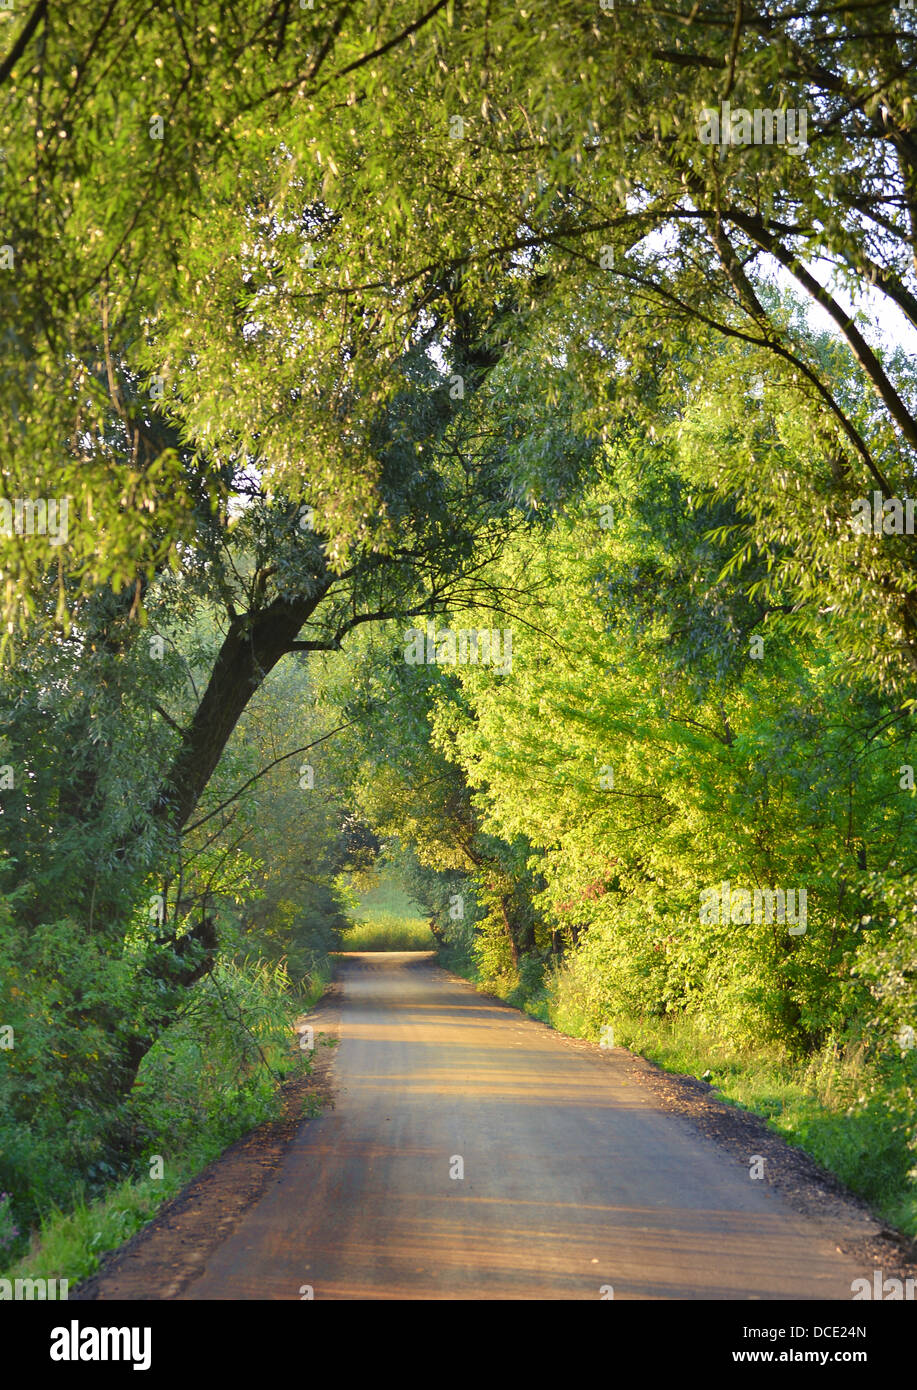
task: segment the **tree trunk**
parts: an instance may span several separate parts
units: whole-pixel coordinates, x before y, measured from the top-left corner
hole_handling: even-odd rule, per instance
[[[256,690],[280,659],[289,652],[301,628],[322,599],[330,583],[330,578],[311,597],[293,602],[279,598],[259,613],[233,619],[219,654],[205,692],[159,792],[155,811],[177,836],[187,824],[207,784],[238,721]]]

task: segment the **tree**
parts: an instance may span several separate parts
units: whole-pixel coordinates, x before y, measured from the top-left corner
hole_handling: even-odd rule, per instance
[[[797,392],[822,412],[811,447],[837,458],[838,486],[905,488],[917,431],[905,362],[882,354],[844,308],[843,292],[869,288],[914,324],[915,114],[908,83],[917,39],[912,14],[875,1],[834,11],[817,1],[778,0],[760,15],[711,1],[685,11],[535,3],[521,27],[514,11],[496,17],[484,4],[351,5],[329,12],[252,2],[230,16],[215,6],[137,16],[119,0],[103,14],[52,15],[41,0],[22,21],[0,68],[10,139],[3,211],[16,272],[3,280],[9,312],[3,369],[9,406],[3,448],[16,490],[73,494],[72,566],[89,583],[134,581],[157,527],[179,545],[193,500],[172,457],[128,400],[127,382],[138,382],[174,424],[206,474],[253,454],[278,487],[308,479],[337,565],[377,499],[369,436],[408,342],[450,332],[499,305],[541,306],[596,395],[597,412],[634,406],[633,367],[661,341],[725,339],[748,353],[752,371],[769,359],[785,366]],[[849,354],[851,380],[875,394],[876,412],[864,420],[764,283],[776,265],[829,315]],[[703,112],[729,101],[734,112],[784,113],[784,138],[756,144],[739,121],[730,144],[705,144]],[[38,582],[37,548],[12,545],[7,563],[6,609],[14,615]],[[893,583],[911,653],[912,602],[909,559]],[[786,135],[786,112],[806,117],[806,147]],[[123,427],[119,448],[104,444],[104,419],[114,410]],[[819,259],[833,268],[835,282],[817,280]],[[600,302],[602,325],[580,305]]]

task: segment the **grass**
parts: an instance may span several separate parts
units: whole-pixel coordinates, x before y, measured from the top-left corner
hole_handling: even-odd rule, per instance
[[[311,1010],[323,996],[332,978],[331,961],[325,958],[315,965],[310,975],[301,982],[298,1000],[304,1012]]]
[[[32,1234],[30,1248],[16,1263],[1,1271],[0,1276],[10,1280],[21,1278],[67,1279],[70,1291],[96,1271],[105,1253],[119,1247],[152,1219],[159,1207],[172,1198],[226,1148],[228,1141],[224,1130],[217,1135],[201,1135],[194,1147],[171,1155],[163,1177],[125,1180],[112,1187],[102,1196],[89,1201],[78,1195],[69,1211],[52,1208],[43,1216],[39,1229]],[[242,1124],[239,1137],[247,1130]]]
[[[236,1126],[237,1134],[223,1126],[214,1134],[200,1133],[193,1146],[171,1154],[162,1178],[125,1179],[91,1202],[77,1196],[68,1212],[53,1208],[46,1213],[38,1230],[33,1232],[29,1250],[14,1264],[0,1271],[0,1276],[11,1281],[17,1278],[67,1279],[71,1292],[79,1282],[94,1274],[105,1253],[119,1247],[152,1219],[160,1207],[176,1195],[232,1142],[252,1129],[244,1119]],[[304,1099],[301,1112],[306,1119],[319,1113],[323,1105],[320,1097],[309,1092]],[[283,1113],[283,1100],[278,1090],[269,1119]],[[289,1064],[284,1079],[300,1071],[300,1064]]]
[[[53,1208],[42,1220],[39,1231],[33,1234],[31,1248],[17,1263],[2,1271],[2,1277],[11,1280],[18,1278],[67,1279],[71,1292],[77,1284],[95,1272],[104,1253],[120,1246],[153,1218],[159,1206],[177,1194],[223,1147],[221,1142],[212,1153],[204,1147],[192,1158],[187,1156],[183,1163],[170,1163],[167,1177],[160,1180],[125,1181],[112,1188],[105,1196],[88,1203],[80,1199],[68,1213]]]
[[[880,1075],[861,1048],[837,1049],[830,1047],[805,1060],[792,1059],[774,1045],[761,1044],[743,1049],[722,1040],[692,1019],[621,1021],[615,1029],[615,1041],[670,1071],[708,1077],[719,1098],[766,1118],[769,1128],[803,1149],[870,1205],[890,1224],[911,1236],[917,1236],[917,1184],[914,1180],[915,1162],[900,1106],[895,1103],[896,1077]]]
[[[404,917],[385,911],[376,911],[355,924],[343,933],[342,949],[346,951],[421,951],[434,950],[437,944],[425,919],[418,917]]]
[[[410,898],[397,875],[385,865],[376,876],[370,888],[358,895],[348,913],[353,925],[343,933],[342,951],[424,951],[436,949],[437,943],[432,934],[422,908]]]
[[[412,918],[422,918],[424,914],[421,906],[410,897],[397,874],[388,866],[383,866],[374,876],[370,887],[356,894],[349,914],[354,922],[359,922],[380,912],[399,917]]]

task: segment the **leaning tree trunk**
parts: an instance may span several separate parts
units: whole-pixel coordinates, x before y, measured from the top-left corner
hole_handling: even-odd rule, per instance
[[[330,579],[312,596],[295,601],[278,599],[261,611],[233,619],[214,666],[207,688],[159,791],[155,811],[177,837],[182,832],[215,769],[236,724],[257,689],[280,659],[290,651],[300,629],[325,595]]]
[[[290,650],[303,624],[322,600],[330,579],[305,600],[276,600],[261,611],[233,619],[199,705],[159,789],[153,810],[176,842],[192,814],[244,709],[274,666]],[[152,942],[140,968],[137,983],[142,994],[149,995],[148,985],[154,985],[153,1004],[146,1002],[138,1024],[134,1005],[123,1011],[104,1003],[91,1010],[91,1020],[118,1042],[109,1050],[99,1073],[87,1076],[85,1085],[93,1100],[111,1106],[114,1118],[108,1141],[116,1148],[126,1144],[126,1136],[117,1114],[118,1105],[130,1092],[144,1057],[158,1037],[173,1020],[188,988],[212,969],[219,948],[213,920],[205,915],[198,924],[179,938],[172,934]]]

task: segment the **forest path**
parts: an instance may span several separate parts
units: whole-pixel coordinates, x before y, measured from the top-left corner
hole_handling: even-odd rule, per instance
[[[447,974],[425,953],[370,953],[343,958],[339,969],[341,1041],[332,1064],[335,1108],[300,1126],[272,1182],[178,1296],[185,1299],[301,1299],[416,1299],[601,1299],[668,1299],[851,1299],[851,1280],[868,1272],[838,1250],[838,1241],[857,1233],[800,1215],[744,1163],[698,1131],[688,1118],[662,1110],[651,1088],[633,1080],[627,1053],[567,1039]]]

